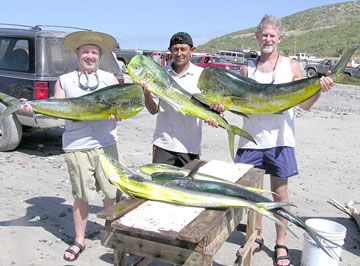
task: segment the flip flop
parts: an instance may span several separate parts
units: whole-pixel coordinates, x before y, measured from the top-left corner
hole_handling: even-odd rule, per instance
[[[290,266],[291,262],[290,257],[287,255],[283,256],[281,256],[277,257],[277,249],[285,249],[288,255],[288,249],[285,245],[275,245],[274,248],[274,258],[276,262],[276,265],[281,266]],[[279,265],[278,262],[280,260],[286,260],[286,259],[290,261],[289,264],[283,265]]]
[[[63,257],[64,259],[65,260],[71,262],[77,260],[77,259],[81,253],[85,250],[85,245],[83,246],[79,243],[75,241],[74,240],[74,244],[64,251],[70,253],[74,255],[74,258],[71,259],[65,256],[65,253]],[[80,251],[76,252],[72,249],[70,248],[73,246],[76,246],[80,249],[78,250]]]
[[[262,250],[263,248],[264,243],[264,239],[262,237],[261,239],[257,238],[256,238],[254,242],[259,244],[259,247],[255,248],[252,253],[253,255],[258,252]],[[240,251],[239,249],[236,253],[236,257],[241,257]],[[243,246],[239,247],[241,248],[245,247]]]

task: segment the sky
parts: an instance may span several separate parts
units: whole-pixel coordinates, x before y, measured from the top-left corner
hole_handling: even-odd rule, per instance
[[[15,0],[13,1],[2,1],[0,22],[32,26],[37,25],[56,25],[78,27],[108,33],[117,39],[121,49],[166,50],[169,45],[169,40],[174,33],[181,31],[187,32],[192,36],[195,47],[215,38],[237,31],[257,26],[264,14],[270,14],[280,18],[285,17],[309,9],[325,5],[350,1],[332,0],[254,0],[250,1],[232,0],[211,1],[207,0],[183,0],[179,1],[147,0],[106,0],[96,1],[92,0],[82,1],[74,1],[64,0],[60,1],[38,0],[34,1],[24,0]],[[64,31],[75,31],[65,29]]]

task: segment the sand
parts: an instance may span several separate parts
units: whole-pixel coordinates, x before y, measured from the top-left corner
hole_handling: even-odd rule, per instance
[[[86,248],[77,261],[70,263],[63,260],[63,253],[74,237],[72,214],[72,205],[73,201],[63,152],[61,148],[61,128],[53,131],[35,133],[30,136],[24,136],[21,145],[13,152],[0,152],[0,182],[2,189],[0,200],[0,266],[17,265],[41,266],[48,265],[113,265],[113,251],[102,246],[100,240],[100,231],[103,227],[104,221],[95,216],[102,209],[103,203],[101,193],[90,205],[90,214],[86,237]],[[351,200],[359,202],[360,183],[359,179],[360,165],[360,88],[355,86],[336,85],[331,91],[323,95],[309,113],[297,110],[295,123],[297,144],[296,152],[300,174],[289,180],[289,200],[297,206],[291,210],[303,219],[314,218],[328,219],[344,225],[347,229],[346,239],[342,252],[342,262],[338,265],[360,265],[360,239],[357,225],[350,217],[326,202],[332,198],[344,204]],[[119,123],[119,143],[125,165],[132,170],[151,161],[152,136],[156,118],[145,110],[136,116]],[[226,130],[216,129],[204,125],[201,159],[231,161],[228,146]],[[265,242],[264,250],[254,255],[253,265],[272,265],[272,260],[275,237],[274,225],[271,221],[264,219],[263,235]],[[214,265],[231,265],[235,259],[235,252],[244,240],[244,233],[234,232],[224,244],[215,256]],[[299,265],[303,246],[303,231],[294,226],[289,225],[299,238],[288,234],[287,241],[293,265]],[[241,126],[241,119],[227,111],[224,116],[232,123]],[[265,176],[264,187],[269,189],[269,177]],[[151,265],[170,265],[155,260]],[[137,258],[133,256],[129,260],[134,262]]]

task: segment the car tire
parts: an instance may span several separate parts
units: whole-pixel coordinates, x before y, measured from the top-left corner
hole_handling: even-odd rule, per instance
[[[315,70],[311,68],[306,70],[308,71],[306,73],[308,78],[309,77],[315,77],[317,75]]]
[[[9,151],[13,150],[17,148],[21,140],[22,136],[22,126],[15,114],[12,114],[7,117],[1,121],[0,122],[0,151]],[[4,104],[0,102],[0,113],[1,113],[7,108]]]

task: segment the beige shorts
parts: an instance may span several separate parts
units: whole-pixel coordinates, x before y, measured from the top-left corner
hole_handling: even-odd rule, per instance
[[[108,154],[118,160],[119,155],[116,143],[114,145],[92,150],[73,152],[69,152],[65,154],[65,161],[68,167],[68,170],[72,187],[72,192],[74,199],[81,201],[86,201],[93,200],[97,192],[101,190],[106,198],[116,198],[117,187],[108,181],[99,161],[99,156],[102,152]]]

